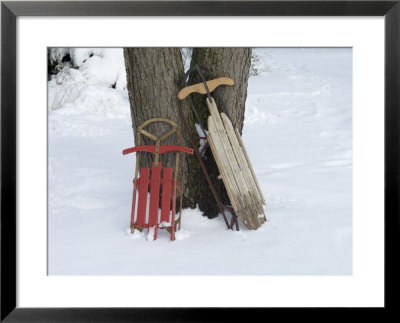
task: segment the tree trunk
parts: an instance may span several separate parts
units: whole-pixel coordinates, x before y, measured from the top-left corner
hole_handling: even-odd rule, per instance
[[[124,55],[127,74],[127,84],[131,108],[132,125],[137,146],[136,130],[139,125],[150,118],[161,117],[169,118],[178,124],[182,132],[183,141],[181,145],[191,146],[179,117],[177,95],[183,84],[183,78],[184,72],[180,48],[124,48]],[[220,98],[224,100],[234,124],[241,133],[244,116],[244,110],[251,57],[251,49],[245,48],[194,48],[191,65],[199,64],[210,69],[210,73],[204,73],[207,80],[214,78],[225,76],[232,78],[236,84],[232,87],[220,87],[212,94],[218,106],[222,108]],[[199,163],[194,155],[185,155],[186,162],[184,166],[185,175],[183,207],[194,207],[198,205],[203,214],[211,218],[217,216],[219,211]],[[223,186],[222,180],[217,179],[219,172],[209,148],[203,161],[204,161],[221,199],[228,205],[229,200]],[[194,95],[195,106],[199,113],[202,122],[206,127],[206,121],[209,114],[205,101],[205,95]],[[196,121],[188,108],[188,100],[183,100],[182,105],[184,115],[190,126],[193,134],[197,136],[195,125]],[[141,154],[139,167],[149,167],[154,157],[149,154]],[[151,133],[159,136],[169,131],[169,127],[152,126],[148,128]],[[165,165],[174,165],[175,155],[170,153],[159,159]],[[191,84],[201,82],[197,75],[191,78]],[[150,140],[144,137],[145,141],[141,144],[155,144]],[[177,142],[167,140],[164,144],[173,144]]]
[[[242,132],[247,91],[249,72],[251,61],[251,48],[194,48],[192,56],[191,67],[196,64],[206,67],[209,71],[204,71],[203,74],[207,80],[225,76],[233,79],[235,83],[234,87],[228,86],[222,86],[218,88],[211,94],[222,112],[222,99],[226,106],[234,126],[237,127],[240,133]],[[189,173],[188,184],[191,188],[190,194],[195,197],[200,210],[210,218],[216,217],[219,212],[217,205],[200,168],[195,168]],[[222,202],[226,204],[230,204],[227,194],[222,181],[217,179],[219,171],[209,148],[205,155],[204,162]],[[194,103],[203,124],[206,127],[209,114],[205,101],[205,95],[193,94]],[[190,84],[200,83],[201,79],[195,72],[190,80]]]
[[[177,123],[182,132],[182,145],[190,147],[187,137],[182,127],[178,111],[178,103],[177,94],[182,86],[184,73],[181,53],[179,48],[124,48],[124,56],[127,75],[127,85],[131,109],[132,125],[134,131],[135,141],[135,145],[138,145],[138,140],[136,132],[137,127],[148,119],[162,117],[170,119]],[[154,123],[146,127],[146,130],[159,137],[171,130],[170,125],[161,123]],[[167,153],[160,156],[160,160],[163,166],[175,167],[175,153]],[[154,155],[147,153],[141,153],[139,168],[146,167],[151,167],[151,162],[154,161]],[[165,145],[170,144],[177,145],[176,136],[174,134],[160,144]],[[189,194],[188,190],[188,186],[184,181],[184,197],[183,206],[188,206],[187,198]],[[147,137],[142,136],[142,145],[155,145],[154,141]],[[187,161],[180,165],[181,170],[183,166],[185,181],[188,177],[187,172]],[[187,117],[187,109],[184,109]]]

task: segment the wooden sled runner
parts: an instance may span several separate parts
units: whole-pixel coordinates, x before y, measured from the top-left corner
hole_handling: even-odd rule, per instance
[[[238,130],[233,128],[231,121],[224,112],[219,113],[218,109],[214,100],[209,94],[219,85],[234,85],[233,80],[225,77],[214,80],[189,86],[181,90],[177,98],[184,99],[192,92],[207,93],[206,103],[210,113],[207,123],[209,132],[207,139],[212,151],[233,208],[236,214],[249,229],[257,229],[266,221],[263,206],[266,203],[252,166]]]
[[[171,241],[175,240],[175,232],[179,224],[179,230],[181,225],[181,220],[183,189],[183,172],[179,174],[179,164],[183,153],[193,154],[193,149],[180,146],[182,140],[180,131],[177,125],[174,121],[164,118],[155,118],[146,121],[137,128],[137,137],[139,145],[123,150],[124,155],[135,152],[137,152],[135,173],[135,177],[133,181],[133,189],[131,219],[130,225],[132,234],[136,228],[141,231],[144,228],[154,230],[154,241],[157,237],[157,232],[159,228],[169,229],[171,236]],[[160,137],[155,136],[144,129],[147,125],[156,122],[165,122],[170,124],[172,128],[169,132]],[[168,152],[176,152],[175,170],[174,175],[172,167],[162,167],[162,163],[159,160],[159,156]],[[141,168],[139,173],[139,162],[140,154],[145,152],[151,153],[155,155],[150,172],[150,168]],[[161,142],[176,133],[178,145],[161,145]],[[142,139],[142,134],[155,141],[155,145],[141,145]],[[179,216],[176,220],[176,209],[177,191],[180,199]],[[160,198],[161,191],[161,212],[159,212]],[[148,192],[150,184],[150,196],[148,204]],[[137,194],[138,200],[136,205]]]

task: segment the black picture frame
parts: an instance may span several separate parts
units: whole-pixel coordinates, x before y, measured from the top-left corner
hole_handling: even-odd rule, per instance
[[[390,1],[385,0],[375,1],[272,1],[265,0],[261,1],[93,1],[64,2],[50,1],[43,2],[5,1],[1,3],[1,295],[1,322],[78,322],[95,321],[103,322],[154,321],[240,321],[244,318],[255,319],[255,315],[260,315],[266,319],[264,309],[216,308],[212,309],[162,308],[24,308],[16,307],[17,292],[16,279],[16,239],[16,191],[17,187],[16,168],[17,159],[16,152],[16,54],[16,19],[20,16],[384,16],[385,20],[385,203],[385,309],[376,309],[379,317],[383,311],[397,310],[396,296],[399,289],[399,267],[397,259],[399,254],[399,203],[399,184],[400,154],[399,144],[400,72],[400,0]],[[367,315],[371,316],[372,312],[368,310]]]

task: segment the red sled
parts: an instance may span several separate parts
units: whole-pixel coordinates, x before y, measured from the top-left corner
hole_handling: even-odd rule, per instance
[[[130,223],[131,233],[136,229],[142,231],[145,227],[149,230],[154,230],[153,238],[157,240],[157,234],[159,228],[167,229],[171,235],[171,241],[175,240],[175,232],[177,229],[177,225],[181,226],[181,221],[183,190],[183,170],[178,177],[180,159],[183,163],[183,153],[193,154],[193,149],[186,147],[180,145],[182,138],[179,128],[176,123],[171,120],[164,118],[155,118],[146,121],[137,128],[137,138],[139,145],[123,150],[124,155],[137,152],[136,161],[135,177],[133,181],[133,189],[131,219]],[[155,122],[165,122],[170,124],[172,128],[169,132],[160,137],[155,136],[143,129],[148,125]],[[168,152],[173,152],[177,153],[176,158],[174,175],[172,167],[162,167],[162,162],[159,160],[159,156]],[[155,154],[150,173],[150,168],[141,168],[139,173],[139,161],[141,153],[148,153]],[[161,142],[176,133],[178,145],[161,145]],[[143,135],[155,141],[155,145],[141,145]],[[177,193],[178,192],[180,201],[179,212],[179,216],[176,221],[176,207]],[[160,198],[161,194],[161,212],[159,212]]]

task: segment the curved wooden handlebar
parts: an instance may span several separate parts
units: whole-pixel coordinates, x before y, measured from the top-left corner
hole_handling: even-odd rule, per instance
[[[192,148],[181,146],[167,145],[163,145],[159,147],[159,155],[163,154],[167,152],[171,152],[173,151],[186,153],[191,154],[194,152]],[[123,150],[123,155],[129,154],[135,152],[142,151],[149,152],[155,154],[156,150],[156,146],[154,145],[143,145],[141,146],[137,146],[133,147]]]
[[[192,93],[196,93],[205,94],[207,93],[204,83],[199,83],[183,88],[178,94],[178,99],[182,100]],[[234,85],[234,81],[230,78],[226,77],[223,77],[208,81],[207,80],[207,85],[210,92],[210,93],[214,91],[218,86],[223,85],[227,85],[232,86]]]

